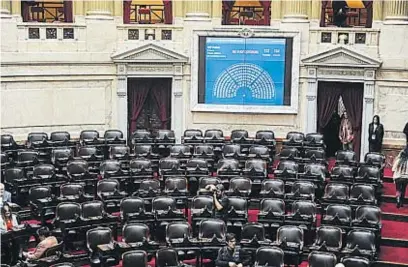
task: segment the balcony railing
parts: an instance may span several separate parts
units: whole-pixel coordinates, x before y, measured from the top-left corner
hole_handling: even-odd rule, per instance
[[[22,12],[24,22],[45,22],[49,23],[54,22],[71,22],[69,17],[72,16],[72,1],[66,1],[67,3],[63,1],[56,2],[56,1],[51,2],[35,1],[22,1]],[[70,12],[67,10],[71,8]],[[68,16],[67,18],[67,12],[69,12]]]
[[[223,12],[224,20],[223,18],[224,25],[269,25],[264,16],[265,12],[263,7],[257,6],[233,6],[230,12]],[[270,12],[270,10],[267,11]]]
[[[140,5],[134,4],[136,5],[131,5],[130,20],[131,23],[146,24],[151,24],[164,23],[165,21],[165,16],[164,5]]]

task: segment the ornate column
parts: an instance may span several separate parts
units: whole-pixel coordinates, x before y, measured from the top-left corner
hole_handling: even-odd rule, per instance
[[[373,1],[373,21],[379,21],[383,20],[383,14],[384,2],[382,1]]]
[[[127,136],[128,134],[128,107],[127,84],[127,76],[126,65],[124,64],[119,64],[117,67],[117,108],[118,112],[117,125],[118,129],[122,131],[126,139],[127,138],[131,138]]]
[[[11,18],[10,13],[11,15],[11,0],[3,0],[1,1],[0,18],[4,19],[7,18]]]
[[[284,1],[280,0],[273,0],[271,3],[271,20],[281,20],[282,18],[282,9],[283,7],[282,2]]]
[[[364,94],[363,115],[362,113],[363,122],[371,122],[374,114],[374,102],[375,74],[375,70],[366,70],[364,76],[365,80],[364,83]],[[364,159],[365,154],[369,152],[368,135],[368,131],[369,123],[363,123],[361,131],[362,131],[361,147],[360,160]]]
[[[320,21],[321,17],[322,1],[323,0],[312,0],[311,5],[311,10],[310,19]]]
[[[114,1],[113,11],[114,9],[113,15],[116,16],[121,17],[123,22],[123,1]]]
[[[210,18],[211,14],[212,5],[212,1],[204,1],[188,0],[184,2],[185,14],[185,20],[207,20]]]
[[[283,2],[284,8],[284,19],[291,20],[307,20],[308,18],[308,13],[309,1],[305,0],[294,0],[292,1],[285,1]]]
[[[10,1],[11,3],[11,13],[14,15],[19,15],[17,16],[21,17],[21,2],[19,1]]]
[[[212,3],[212,17],[215,18],[222,18],[222,0],[213,0]]]
[[[183,89],[183,68],[181,64],[174,66],[174,74],[172,84],[172,102],[171,123],[172,129],[174,130],[177,143],[181,142],[181,136],[183,135],[184,127],[184,112]]]
[[[318,84],[317,79],[317,72],[316,68],[309,68],[308,71],[308,87],[306,96],[307,100],[306,121],[306,133],[313,133],[317,131],[317,97]]]
[[[97,19],[112,19],[112,17],[114,9],[114,1],[108,0],[95,0],[91,1],[85,1],[85,5],[86,15],[89,17],[93,17]]]
[[[408,21],[408,1],[404,0],[391,0],[387,1],[384,1],[383,6],[384,4],[384,16],[385,20],[390,21]]]

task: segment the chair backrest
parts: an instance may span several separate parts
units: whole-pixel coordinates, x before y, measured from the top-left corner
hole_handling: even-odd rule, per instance
[[[313,159],[311,158],[322,160],[326,159],[326,155],[325,150],[321,149],[307,149],[305,152],[304,158]]]
[[[267,168],[267,164],[265,160],[261,159],[247,159],[245,163],[245,169],[250,170],[254,170],[258,172],[266,172]]]
[[[286,138],[287,140],[291,140],[297,142],[303,141],[305,140],[305,136],[304,133],[293,131],[289,132],[288,131]]]
[[[156,139],[161,140],[169,139],[173,139],[175,138],[175,134],[173,130],[161,129],[160,128],[157,132],[156,137]]]
[[[356,153],[354,151],[348,150],[341,150],[336,152],[336,161],[345,162],[355,162],[356,160]]]
[[[117,160],[106,160],[101,163],[99,168],[102,175],[105,173],[116,173],[120,171],[121,169],[121,163]]]
[[[69,161],[67,164],[67,172],[68,176],[82,175],[88,172],[88,163],[84,160],[78,159],[74,159],[76,160]]]
[[[4,146],[10,147],[11,146],[15,145],[15,141],[12,135],[8,134],[2,134],[1,137],[1,145]]]
[[[225,159],[221,159],[218,161],[217,168],[218,171],[224,171],[229,169],[234,170],[238,170],[239,168],[239,164],[238,160],[234,159],[230,159],[224,158]]]
[[[172,192],[177,191],[182,192],[187,191],[187,179],[184,177],[167,177],[165,181],[165,191],[168,192]]]
[[[142,157],[146,155],[151,153],[152,151],[152,146],[150,145],[143,145],[137,144],[139,145],[135,145],[134,150],[135,155],[138,157]]]
[[[375,235],[373,231],[367,230],[357,229],[359,230],[352,230],[347,234],[346,241],[346,247],[352,249],[358,246],[359,249],[364,250],[372,251],[375,250]]]
[[[133,243],[144,242],[149,240],[150,232],[149,228],[146,224],[140,223],[130,223],[124,225],[122,230],[123,240],[124,242],[129,243]]]
[[[220,239],[225,239],[226,229],[226,225],[224,221],[219,219],[205,219],[200,222],[199,227],[199,238],[213,238],[213,236],[215,236]]]
[[[145,129],[139,129],[135,130],[132,134],[132,138],[133,140],[150,139],[151,137],[151,132]]]
[[[161,170],[165,170],[178,169],[180,168],[180,163],[179,159],[175,158],[167,157],[168,158],[164,158],[159,161],[159,167]]]
[[[168,243],[171,243],[171,240],[178,239],[180,239],[193,236],[192,235],[192,231],[191,227],[188,222],[172,222],[167,225],[166,230],[166,239]]]
[[[26,150],[21,150],[17,152],[17,161],[20,162],[28,162],[32,163],[38,160],[39,152],[34,150],[30,150],[28,149]]]
[[[80,146],[78,150],[78,156],[82,158],[86,158],[90,157],[94,155],[95,156],[100,155],[101,153],[96,147],[92,146]]]
[[[146,267],[148,266],[148,262],[147,255],[146,251],[140,250],[131,250],[133,251],[128,251],[122,254],[122,266],[125,267],[136,267],[134,266],[141,267]]]
[[[201,130],[197,129],[188,129],[184,131],[184,137],[191,137],[189,138],[196,137],[203,137],[203,134]]]
[[[283,215],[285,214],[285,202],[281,199],[262,199],[260,203],[260,210],[264,212],[271,212]]]
[[[334,166],[331,171],[331,175],[334,176],[340,176],[340,175],[344,177],[353,177],[354,175],[354,171],[352,167],[351,166],[341,165],[337,165],[339,166]]]
[[[99,227],[88,230],[86,234],[86,238],[87,246],[90,251],[96,251],[97,246],[99,245],[108,244],[112,242],[113,240],[112,232],[110,228],[108,227]]]
[[[233,130],[231,133],[231,137],[230,135],[231,140],[238,140],[242,138],[248,138],[249,136],[248,131],[246,130]]]
[[[317,163],[308,163],[304,165],[305,173],[309,173],[309,174],[318,176],[322,178],[322,179],[326,178],[326,174],[328,173],[327,167],[325,165]]]
[[[328,247],[336,248],[340,249],[342,246],[342,231],[340,228],[333,226],[320,226],[316,231],[316,244],[319,246],[323,244],[324,244]]]
[[[348,185],[339,183],[328,183],[325,188],[324,196],[327,198],[346,199],[348,199],[349,195],[349,189]]]
[[[284,263],[284,253],[281,248],[273,247],[262,247],[258,248],[255,254],[255,266],[270,266],[283,267]]]
[[[309,182],[302,181],[298,181],[294,183],[293,184],[291,189],[292,193],[296,193],[297,192],[300,194],[314,196],[315,194],[315,188],[313,183]]]
[[[201,155],[205,156],[206,155],[214,155],[213,146],[204,144],[205,145],[199,145],[195,146],[194,153],[196,155]]]
[[[25,175],[24,172],[24,170],[20,168],[17,168],[13,167],[15,168],[10,168],[6,169],[4,173],[6,183],[7,182],[12,183],[14,180],[19,179],[23,179]]]
[[[130,148],[128,146],[124,145],[115,145],[110,147],[110,152],[111,158],[114,158],[118,156],[122,156],[129,155],[130,153]]]
[[[276,193],[283,194],[285,193],[285,186],[284,181],[283,181],[279,179],[265,179],[267,180],[263,180],[261,184],[261,191],[273,191],[276,195]]]
[[[364,162],[369,165],[372,165],[382,167],[385,163],[385,157],[383,154],[374,152],[370,152],[365,155]]]
[[[368,184],[355,184],[351,186],[350,193],[350,198],[359,198],[360,196],[365,200],[375,200],[375,190],[373,186]]]
[[[138,197],[126,197],[121,200],[120,207],[120,211],[123,217],[126,217],[127,215],[128,214],[137,213],[141,211],[145,210],[144,204],[144,200],[142,198]]]
[[[175,267],[180,266],[180,263],[178,257],[177,251],[171,248],[165,248],[158,250],[156,253],[156,266],[159,267],[170,267],[168,266]]]
[[[248,207],[247,207],[248,205],[247,200],[244,198],[231,196],[231,197],[228,198],[228,204],[231,209],[232,207],[237,211],[247,211]]]
[[[337,263],[337,259],[335,255],[336,254],[331,253],[316,251],[314,251],[310,253],[308,257],[309,267],[335,267],[336,263]]]
[[[39,164],[33,167],[33,177],[40,178],[44,179],[51,178],[55,175],[55,167],[51,164]]]
[[[208,164],[206,159],[202,158],[191,158],[193,159],[189,159],[186,163],[186,167],[187,169],[198,168],[201,170],[205,170],[208,169]]]
[[[96,138],[99,138],[99,132],[95,130],[83,130],[82,132],[81,130],[80,136],[80,140],[92,140]]]
[[[101,195],[108,194],[112,194],[118,191],[119,189],[119,183],[117,180],[113,179],[104,179],[97,182],[97,194],[101,196]]]
[[[352,212],[351,207],[347,205],[336,204],[332,204],[328,206],[326,210],[326,215],[329,216],[336,216],[340,219],[344,219],[348,221],[350,221],[352,217]]]
[[[145,179],[141,181],[139,188],[139,190],[147,191],[151,190],[156,191],[156,190],[160,190],[160,181],[156,179]]]
[[[280,161],[277,167],[277,169],[282,171],[286,170],[287,171],[298,172],[299,166],[297,162],[289,160],[283,160],[281,161]]]
[[[250,147],[248,153],[249,154],[262,156],[263,155],[269,155],[269,151],[268,147],[267,147],[263,145],[254,145]]]
[[[73,220],[74,220],[80,216],[81,212],[81,208],[80,204],[72,202],[62,202],[57,205],[56,212],[56,217],[59,218],[60,221]]]
[[[150,169],[152,166],[152,161],[146,158],[138,158],[136,159],[132,159],[129,163],[129,169],[131,170],[138,171],[142,169]]]
[[[241,235],[241,239],[247,239],[251,240],[251,239],[255,238],[259,241],[261,241],[265,240],[265,230],[263,224],[255,222],[245,224],[242,228]]]
[[[218,186],[216,185],[221,184],[221,180],[219,178],[215,177],[202,177],[200,178],[199,179],[199,184],[198,188],[201,189],[206,189],[204,188],[208,185],[213,185]]]
[[[279,243],[283,242],[287,242],[296,243],[300,245],[303,244],[303,230],[297,226],[285,225],[280,227],[279,226],[277,233],[277,240]]]
[[[358,206],[355,212],[355,217],[357,220],[361,220],[365,219],[371,223],[380,223],[381,219],[381,210],[380,208],[376,206],[371,206],[366,205],[362,206]]]
[[[170,147],[170,154],[172,157],[183,156],[191,156],[191,151],[189,146],[181,144],[177,144]]]
[[[103,202],[99,201],[89,201],[81,204],[81,208],[82,214],[80,215],[84,218],[101,217],[102,217],[104,212],[104,207]]]
[[[34,186],[36,187],[31,187],[29,190],[29,198],[32,202],[33,201],[40,199],[49,198],[52,196],[51,189],[49,186]]]
[[[70,133],[65,131],[55,131],[57,132],[52,132],[50,135],[50,140],[55,142],[56,141],[66,141],[70,140]]]
[[[252,187],[252,184],[251,179],[244,177],[235,177],[230,180],[230,191],[250,191]]]
[[[225,144],[223,148],[223,156],[226,157],[230,157],[235,155],[233,154],[240,154],[241,152],[241,146],[238,144]]]
[[[210,129],[206,130],[204,135],[206,138],[210,138],[223,139],[223,131],[218,129]]]
[[[73,150],[69,148],[56,148],[52,150],[51,155],[51,159],[55,161],[56,160],[62,160],[66,159],[67,160],[73,157]]]
[[[212,196],[202,195],[198,195],[200,196],[195,196],[192,200],[191,205],[191,209],[202,209],[206,208],[210,210],[212,210],[214,206],[214,201]]]
[[[311,216],[315,217],[316,215],[317,210],[316,203],[309,201],[294,201],[292,205],[292,213],[294,213],[298,212],[300,215]]]
[[[381,175],[380,168],[376,166],[363,165],[359,167],[357,176],[358,175],[360,177],[367,178],[378,179],[379,180]]]
[[[174,198],[164,196],[160,196],[155,198],[154,198],[152,202],[152,210],[153,212],[158,211],[165,211],[176,208],[176,202]]]
[[[275,135],[273,131],[267,130],[260,130],[256,132],[255,137],[256,139],[273,140],[275,139]]]
[[[118,139],[123,139],[123,132],[119,130],[115,129],[109,129],[111,130],[106,130],[104,134],[104,139],[109,140],[113,140],[117,138]]]
[[[46,133],[42,132],[33,132],[28,134],[27,141],[33,143],[37,142],[41,142],[48,139],[48,135]]]
[[[317,133],[307,133],[305,137],[305,141],[317,144],[322,144],[324,143],[323,134]]]
[[[355,256],[346,256],[341,259],[341,264],[342,262],[345,267],[368,267],[370,266],[370,262],[367,258]]]

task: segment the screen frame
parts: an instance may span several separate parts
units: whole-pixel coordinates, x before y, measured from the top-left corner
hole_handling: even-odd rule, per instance
[[[200,37],[217,37],[221,38],[240,37],[240,33],[243,30],[229,31],[194,31],[193,36],[191,70],[191,85],[190,89],[191,107],[191,111],[202,112],[215,112],[238,113],[280,114],[298,114],[298,100],[300,61],[300,32],[284,32],[269,30],[261,30],[253,32],[253,38],[292,38],[292,69],[290,94],[291,96],[290,105],[269,106],[259,105],[231,105],[209,104],[199,103],[199,84],[202,80],[199,81],[199,68],[204,66],[204,62],[200,61]]]

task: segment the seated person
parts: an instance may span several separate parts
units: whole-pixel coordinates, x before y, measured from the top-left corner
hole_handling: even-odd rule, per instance
[[[39,228],[38,233],[40,242],[35,249],[34,252],[23,252],[23,256],[28,260],[36,260],[41,258],[46,250],[59,244],[57,240],[54,236],[50,236],[50,232],[48,228],[44,227],[40,229]]]
[[[5,190],[5,187],[3,183],[0,183],[0,207],[4,205],[3,204],[7,202],[11,202],[11,193]]]
[[[10,231],[12,230],[19,227],[19,222],[18,224],[17,218],[15,214],[12,214],[11,209],[8,203],[4,203],[1,209],[0,226],[1,233],[2,232]]]
[[[215,217],[219,219],[225,219],[227,213],[229,209],[229,203],[228,198],[224,195],[223,190],[223,186],[221,185],[216,185],[218,186],[212,185],[206,185],[205,189],[213,193],[213,197],[215,210]]]
[[[236,243],[237,241],[235,235],[231,233],[227,233],[226,238],[227,246],[224,247],[219,250],[217,258],[215,262],[216,267],[245,267],[250,266],[250,259],[249,255],[245,252],[245,250],[238,248],[236,248]]]

